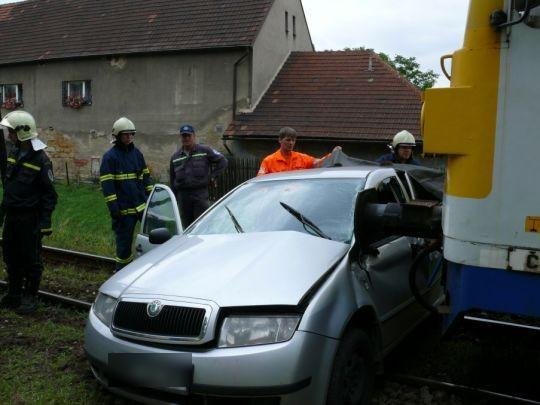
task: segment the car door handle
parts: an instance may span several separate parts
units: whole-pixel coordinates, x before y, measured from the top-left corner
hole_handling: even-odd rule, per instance
[[[137,252],[142,253],[143,253],[142,245],[140,244],[138,244],[135,249]]]

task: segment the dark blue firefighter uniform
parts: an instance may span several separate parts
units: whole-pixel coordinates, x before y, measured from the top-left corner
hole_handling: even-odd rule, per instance
[[[227,161],[222,154],[209,147],[204,145],[196,144],[188,154],[182,148],[172,155],[170,165],[170,181],[171,187],[175,194],[180,210],[183,228],[187,227],[209,207],[209,199],[208,184],[227,168]]]
[[[137,222],[141,217],[146,205],[146,200],[152,189],[149,172],[142,154],[132,143],[127,146],[118,141],[103,157],[100,169],[100,180],[104,196],[107,203],[112,220],[112,228],[116,236],[116,253],[117,271],[133,260],[132,247],[134,229]]]
[[[399,163],[394,153],[390,153],[382,155],[375,162],[383,164],[388,163]],[[411,156],[404,164],[419,165],[421,165],[419,161],[415,159]]]
[[[51,216],[57,201],[57,196],[53,183],[52,164],[45,152],[30,150],[24,155],[19,148],[13,148],[7,160],[6,176],[2,204],[2,210],[5,214],[3,230],[3,258],[6,264],[8,276],[8,295],[14,304],[20,300],[24,284],[24,294],[23,301],[27,297],[35,297],[38,291],[43,269],[41,256],[42,248],[41,240],[43,235],[50,235],[52,231],[51,224]]]

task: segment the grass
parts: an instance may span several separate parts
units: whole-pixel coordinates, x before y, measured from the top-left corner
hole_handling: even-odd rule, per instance
[[[25,317],[19,316],[10,311],[0,310],[0,376],[0,396],[2,403],[16,404],[33,403],[51,403],[58,404],[81,403],[85,404],[96,403],[112,404],[124,402],[107,393],[94,379],[84,355],[83,344],[84,324],[88,314],[59,307],[40,306],[36,313]]]
[[[59,196],[57,205],[52,217],[53,234],[43,239],[43,244],[67,249],[83,251],[96,254],[110,256],[114,256],[114,235],[111,229],[110,217],[100,187],[92,185],[67,185],[57,184],[56,189]]]

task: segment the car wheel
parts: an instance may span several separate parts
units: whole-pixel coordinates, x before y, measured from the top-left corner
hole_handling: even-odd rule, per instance
[[[328,392],[327,401],[327,405],[353,405],[368,404],[371,390],[374,382],[375,374],[375,364],[372,344],[367,334],[361,330],[354,329],[347,332],[343,338],[335,356]]]

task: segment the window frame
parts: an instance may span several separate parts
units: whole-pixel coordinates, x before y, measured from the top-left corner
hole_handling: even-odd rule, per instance
[[[22,83],[0,83],[0,103],[2,108],[10,110],[20,107],[23,107],[23,88]],[[15,90],[16,94],[14,103],[7,103],[8,101],[6,98],[6,89],[5,91],[6,86],[15,86]]]
[[[296,17],[294,14],[292,17],[293,36],[293,38],[296,38],[297,34],[296,29]]]
[[[83,107],[92,105],[92,80],[67,80],[62,82],[62,106],[74,109],[78,109]],[[74,86],[76,84],[81,84],[81,95],[74,96],[70,101],[71,86]]]
[[[289,15],[288,11],[285,11],[285,31],[287,37],[289,33]]]

